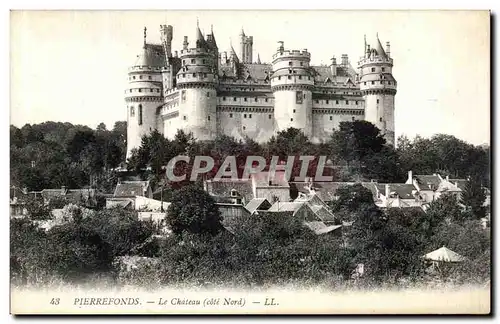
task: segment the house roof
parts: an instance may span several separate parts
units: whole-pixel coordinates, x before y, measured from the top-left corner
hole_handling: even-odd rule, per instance
[[[312,185],[313,190],[320,199],[324,201],[330,201],[334,199],[336,195],[338,189],[344,186],[354,185],[354,182],[314,182]],[[309,184],[305,182],[293,182],[299,192],[308,194],[310,192],[308,188],[309,188]]]
[[[465,257],[464,257],[457,253],[444,246],[436,250],[425,255],[424,256],[425,259],[434,261],[449,262],[460,262],[465,260]]]
[[[414,177],[419,185],[421,190],[436,190],[438,187],[441,181],[438,175],[415,175]]]
[[[254,198],[252,184],[251,180],[228,180],[221,181],[216,181],[206,180],[206,188],[209,194],[216,196],[231,196],[231,190],[234,189],[246,200],[244,201],[249,201]]]
[[[149,186],[149,182],[147,181],[127,181],[117,184],[114,194],[115,197],[134,196],[144,196]]]
[[[328,233],[338,229],[342,227],[342,225],[337,225],[327,226],[324,222],[318,221],[312,221],[308,222],[304,222],[304,225],[311,229],[315,234],[319,235]]]
[[[254,198],[245,206],[247,210],[251,213],[252,213],[264,206],[264,209],[269,209],[271,206],[270,202],[265,198]]]
[[[295,212],[301,208],[304,204],[303,202],[281,202],[277,201],[267,210],[273,212],[282,211],[286,211]]]
[[[47,200],[61,197],[72,201],[76,201],[88,199],[95,195],[95,189],[66,189],[63,188],[59,189],[43,189],[41,192],[42,197]]]
[[[466,180],[468,179],[462,179],[456,178],[458,179],[448,179],[451,183],[456,184],[456,185],[459,189],[464,190],[468,181]]]

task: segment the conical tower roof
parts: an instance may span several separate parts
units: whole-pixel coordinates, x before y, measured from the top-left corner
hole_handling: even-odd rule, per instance
[[[387,59],[387,55],[377,35],[376,40],[376,44],[375,48],[377,52],[378,55],[383,57],[383,58]]]

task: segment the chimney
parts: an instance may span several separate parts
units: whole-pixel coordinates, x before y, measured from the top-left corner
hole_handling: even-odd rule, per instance
[[[408,178],[407,183],[411,184],[413,183],[413,179],[412,170],[408,171]]]
[[[334,76],[336,76],[337,66],[336,59],[334,55],[331,59],[332,60],[332,64],[330,66],[331,74]]]
[[[389,198],[390,192],[389,184],[385,184],[385,194],[386,198]]]
[[[341,59],[341,66],[346,67],[347,67],[349,63],[348,56],[347,54],[342,54]]]
[[[188,36],[184,36],[183,49],[183,50],[187,50],[188,48],[188,43],[189,45],[188,40]]]
[[[390,42],[386,42],[386,51],[387,57],[391,58],[390,57]]]

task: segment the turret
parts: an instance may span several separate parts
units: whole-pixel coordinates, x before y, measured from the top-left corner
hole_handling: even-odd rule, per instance
[[[397,91],[397,83],[392,74],[393,60],[383,48],[377,34],[375,45],[371,47],[365,43],[367,50],[365,56],[359,62],[359,69],[360,73],[359,82],[361,92],[365,99],[365,119],[378,127],[388,143],[394,146],[395,142],[395,125],[394,121],[395,95]]]
[[[243,27],[239,35],[240,39],[240,54],[241,62],[244,63],[253,63],[253,36],[246,36],[244,32]]]
[[[187,132],[192,132],[195,138],[202,140],[207,140],[215,138],[216,126],[216,86],[218,82],[216,70],[218,55],[210,50],[209,45],[203,38],[200,28],[196,27],[196,48],[183,49],[180,53],[181,67],[176,76],[177,82],[177,87],[180,92],[180,98],[179,111],[180,123],[179,128],[183,129]]]
[[[125,92],[125,98],[127,110],[127,158],[130,157],[132,149],[140,147],[142,136],[148,134],[153,130],[158,129],[157,124],[157,112],[163,101],[162,94],[162,69],[166,63],[164,47],[161,45],[148,44],[146,40],[146,28],[144,31],[144,41],[142,50],[133,66],[129,68],[128,75],[128,86]]]
[[[336,76],[337,72],[337,65],[335,56],[334,55],[331,59],[332,63],[330,65],[330,69],[332,76]]]
[[[303,131],[306,136],[312,137],[312,89],[314,85],[314,79],[309,73],[310,53],[305,50],[285,50],[283,42],[278,42],[281,43],[273,57],[273,73],[271,77],[271,89],[274,93],[275,103],[274,109],[275,119],[277,123],[277,131],[281,131],[291,127],[297,128]]]

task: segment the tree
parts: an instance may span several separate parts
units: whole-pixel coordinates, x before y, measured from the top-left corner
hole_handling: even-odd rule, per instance
[[[222,218],[218,208],[214,200],[210,195],[197,185],[189,185],[179,189],[173,193],[171,203],[168,208],[166,221],[171,227],[173,232],[177,234],[186,231],[193,233],[208,233],[214,235],[222,230]]]
[[[329,204],[333,212],[344,210],[349,213],[357,211],[363,206],[368,205],[374,205],[373,193],[369,190],[360,184],[355,184],[351,186],[347,185],[339,188],[336,193],[337,199],[331,201]]]
[[[477,219],[483,218],[485,215],[485,209],[483,206],[486,196],[480,180],[477,176],[474,176],[469,178],[461,195],[461,203],[466,206],[467,210],[472,213],[473,217]]]

